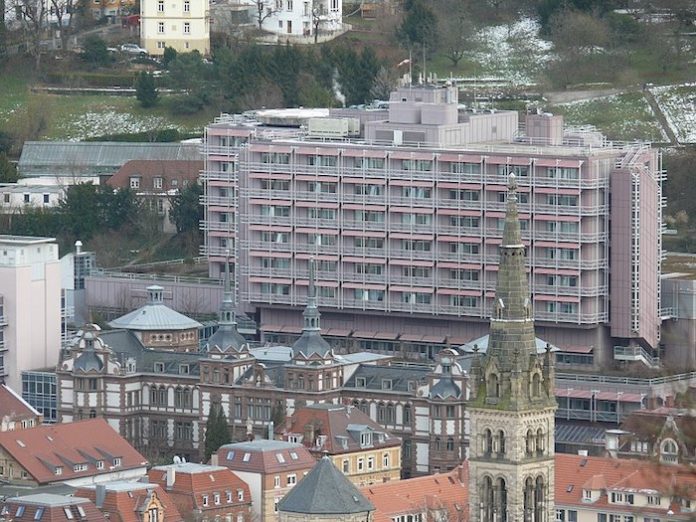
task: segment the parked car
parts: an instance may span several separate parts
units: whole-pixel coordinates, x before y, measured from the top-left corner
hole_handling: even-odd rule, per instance
[[[139,55],[143,56],[148,54],[147,51],[136,44],[132,44],[128,43],[129,44],[123,44],[120,48],[121,52],[135,55]]]

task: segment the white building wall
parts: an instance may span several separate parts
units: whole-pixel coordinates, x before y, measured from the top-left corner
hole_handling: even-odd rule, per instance
[[[0,236],[0,293],[4,302],[4,316],[7,326],[2,327],[6,351],[0,353],[4,357],[3,366],[7,375],[6,382],[13,389],[21,390],[21,372],[25,370],[52,368],[58,363],[61,341],[61,274],[58,247],[54,240],[47,238],[30,238],[7,236]]]
[[[266,13],[270,10],[271,14],[262,23],[262,29],[278,35],[305,36],[314,36],[314,15],[315,9],[319,20],[319,34],[338,31],[342,29],[342,0],[263,0]],[[254,23],[258,23],[255,8],[252,13]],[[255,0],[245,0],[245,2],[253,6],[257,5]]]
[[[148,54],[162,56],[166,47],[172,47],[178,52],[191,52],[196,50],[205,56],[210,53],[209,2],[199,0],[141,0],[141,46],[147,50]]]

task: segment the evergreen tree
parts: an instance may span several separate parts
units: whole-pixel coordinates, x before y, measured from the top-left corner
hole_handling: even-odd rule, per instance
[[[142,70],[135,81],[136,97],[143,108],[149,108],[155,106],[158,100],[158,93],[155,84],[154,78],[148,73]]]
[[[199,224],[203,217],[203,208],[200,204],[199,199],[203,192],[202,186],[198,183],[191,183],[179,191],[173,199],[171,204],[170,217],[171,222],[176,226],[177,232],[194,232],[198,231]]]
[[[210,408],[208,418],[206,425],[205,440],[205,462],[209,461],[212,454],[216,452],[219,447],[230,442],[230,436],[226,417],[223,409],[219,404],[213,403]]]
[[[19,177],[17,170],[14,164],[12,164],[7,156],[4,152],[0,152],[0,183],[16,183]]]

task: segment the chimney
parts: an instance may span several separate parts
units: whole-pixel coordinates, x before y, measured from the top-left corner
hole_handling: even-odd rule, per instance
[[[218,466],[219,464],[219,458],[217,453],[213,453],[212,455],[211,453],[210,465],[214,466]]]
[[[167,468],[166,479],[166,487],[169,489],[173,487],[175,480],[176,472],[173,465],[172,465]]]
[[[95,490],[95,504],[98,509],[100,509],[103,507],[105,499],[106,491],[105,485],[101,484],[97,484]]]
[[[82,250],[83,243],[79,240],[78,239],[75,243],[75,246],[76,254],[81,254]]]
[[[607,455],[613,458],[617,458],[620,447],[620,436],[627,433],[625,431],[617,429],[610,429],[605,431],[605,448]]]

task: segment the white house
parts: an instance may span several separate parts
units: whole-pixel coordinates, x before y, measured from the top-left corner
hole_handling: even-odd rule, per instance
[[[209,54],[210,46],[209,2],[197,0],[141,0],[141,46],[151,55],[163,55],[165,47],[172,47],[178,52],[190,52],[196,50],[205,55]]]
[[[343,30],[342,17],[342,0],[241,0],[245,3],[248,3],[252,8],[251,16],[253,21],[258,25],[259,18],[258,11],[262,7],[262,29],[276,34],[279,38],[284,35],[291,37],[313,37],[317,31],[319,37],[325,37],[329,35],[335,35]]]

